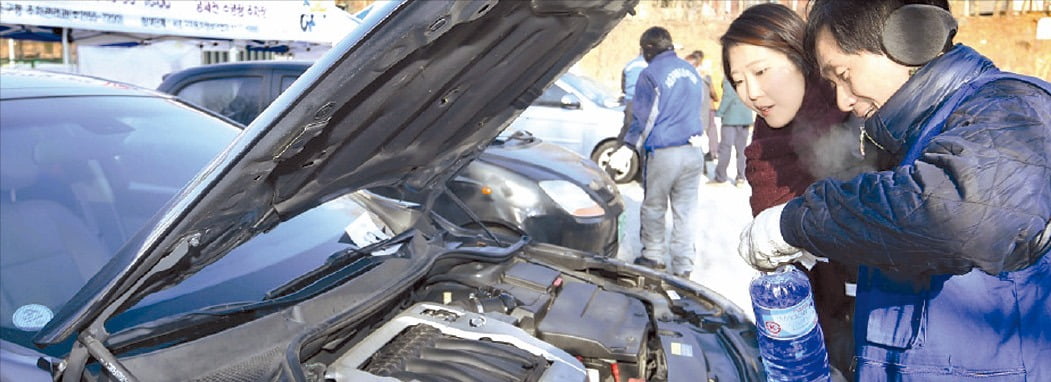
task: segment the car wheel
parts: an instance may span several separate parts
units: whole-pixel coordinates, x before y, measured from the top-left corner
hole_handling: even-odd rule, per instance
[[[592,154],[592,160],[608,173],[617,184],[628,183],[636,179],[639,169],[639,157],[637,154],[633,155],[627,166],[613,167],[610,163],[610,157],[615,150],[621,145],[615,139],[601,143]]]

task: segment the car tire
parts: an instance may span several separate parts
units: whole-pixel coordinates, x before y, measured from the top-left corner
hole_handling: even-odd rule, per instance
[[[627,168],[612,168],[609,164],[611,155],[621,144],[615,140],[610,140],[599,144],[593,152],[591,158],[601,168],[606,171],[615,182],[619,184],[628,183],[635,180],[639,172],[640,162],[637,152],[633,155]]]

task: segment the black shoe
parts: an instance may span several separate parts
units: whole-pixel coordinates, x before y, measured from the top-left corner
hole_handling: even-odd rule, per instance
[[[646,258],[641,255],[634,260],[634,264],[639,265],[660,271],[662,271],[667,267],[663,263]]]

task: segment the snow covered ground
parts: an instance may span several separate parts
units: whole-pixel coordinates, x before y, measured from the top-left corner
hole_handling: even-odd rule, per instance
[[[739,233],[752,218],[748,201],[751,191],[747,184],[736,187],[728,183],[716,185],[706,184],[714,175],[714,163],[709,162],[708,171],[701,181],[698,198],[698,215],[695,228],[697,250],[691,280],[710,288],[735,303],[751,317],[752,313],[750,298],[747,290],[749,282],[757,273],[737,255]],[[626,231],[617,257],[630,262],[641,253],[639,237],[639,208],[643,195],[642,188],[638,181],[618,186],[626,205]],[[667,226],[669,234],[672,224],[669,210],[667,217]],[[727,173],[735,174],[733,160]]]

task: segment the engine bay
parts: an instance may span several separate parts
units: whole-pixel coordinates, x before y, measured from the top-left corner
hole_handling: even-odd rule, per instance
[[[592,269],[581,272],[517,256],[514,261],[494,263],[467,260],[426,278],[411,294],[398,314],[376,320],[376,326],[341,349],[337,358],[323,367],[325,381],[599,381],[603,382],[729,380],[749,379],[748,355],[737,354],[736,347],[747,345],[751,324],[733,319],[717,304],[690,295],[690,291],[644,276],[611,278],[609,273]],[[543,256],[543,246],[530,248]]]
[[[295,289],[274,291],[274,299],[247,310],[239,306],[160,321],[114,334],[107,345],[118,352],[120,364],[137,375],[164,375],[166,380],[239,381],[251,380],[339,381],[565,381],[598,382],[762,380],[754,324],[733,304],[699,284],[616,260],[520,238],[517,242],[461,239],[424,241],[420,235],[407,238],[396,253],[346,259],[337,255],[322,274],[334,279],[307,277],[290,284]],[[115,373],[98,370],[97,362],[86,369],[100,380],[111,380]]]

